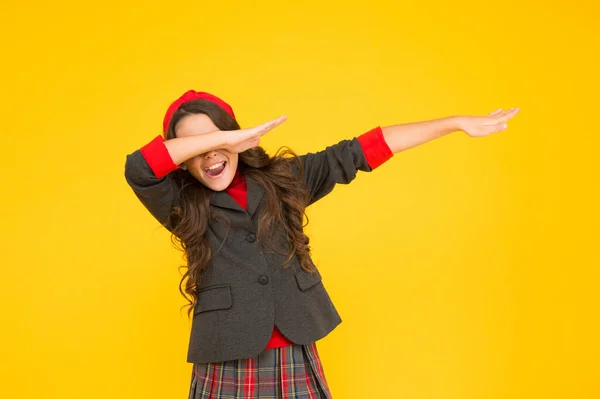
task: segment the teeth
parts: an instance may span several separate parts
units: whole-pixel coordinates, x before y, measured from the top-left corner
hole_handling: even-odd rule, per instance
[[[223,160],[223,162],[216,164],[208,168],[205,169],[207,170],[213,170],[218,168],[222,166],[225,162]]]

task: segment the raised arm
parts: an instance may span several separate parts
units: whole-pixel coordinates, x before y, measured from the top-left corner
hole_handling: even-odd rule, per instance
[[[179,164],[194,156],[212,150],[225,138],[215,132],[166,140],[161,136],[156,136],[153,140],[134,152],[127,155],[125,165],[125,179],[139,200],[154,217],[163,225],[170,230],[175,226],[167,226],[168,219],[174,207],[178,206],[179,202],[178,188],[169,174],[179,168]]]
[[[274,128],[288,119],[285,115],[252,128],[230,131],[219,131],[171,139],[166,141],[165,145],[174,164],[180,164],[194,156],[214,150],[223,148],[233,153],[239,153],[258,145],[261,137]]]
[[[162,136],[157,136],[150,142],[127,156],[125,166],[125,179],[141,202],[158,221],[169,229],[173,227],[165,225],[173,208],[178,205],[179,197],[179,189],[169,174],[179,168],[180,164],[193,157],[217,149],[224,148],[232,152],[238,153],[257,145],[261,136],[285,121],[287,117],[281,117],[277,119],[252,128],[233,131],[218,131],[165,140]]]

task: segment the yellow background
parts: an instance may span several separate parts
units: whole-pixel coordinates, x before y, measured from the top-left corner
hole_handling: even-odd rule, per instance
[[[251,126],[286,113],[290,119],[262,141],[271,153],[283,144],[299,152],[315,151],[378,126],[463,114],[484,114],[500,107],[522,107],[506,132],[478,140],[457,132],[400,154],[372,174],[363,174],[308,210],[314,258],[344,322],[318,345],[334,398],[488,399],[505,398],[599,398],[600,392],[598,209],[598,102],[599,7],[594,1],[368,1],[261,1],[175,2],[110,1],[13,2],[3,3],[0,19],[2,135],[0,323],[0,398],[186,398],[192,365],[185,361],[190,323],[180,308],[185,302],[178,290],[181,254],[171,247],[169,236],[137,201],[123,178],[125,156],[160,134],[163,115],[169,103],[190,88],[212,92],[232,104],[243,126]]]

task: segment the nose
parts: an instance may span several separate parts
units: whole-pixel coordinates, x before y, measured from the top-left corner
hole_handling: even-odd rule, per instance
[[[216,150],[212,150],[214,151],[210,151],[204,154],[206,159],[210,159],[216,157],[218,154]]]

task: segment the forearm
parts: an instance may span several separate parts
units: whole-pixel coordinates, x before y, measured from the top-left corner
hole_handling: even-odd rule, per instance
[[[440,137],[452,132],[461,130],[459,117],[454,116],[432,120],[403,124],[394,125],[382,127],[383,136],[391,151],[395,153],[412,148],[416,146]]]
[[[195,156],[214,150],[222,148],[225,145],[226,141],[227,132],[221,131],[176,138],[166,140],[164,143],[174,163],[178,165]]]

